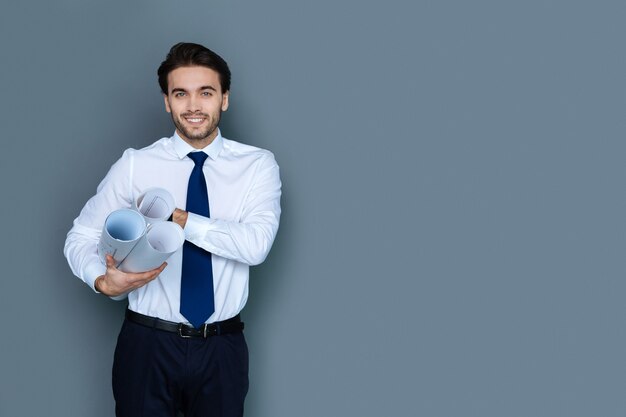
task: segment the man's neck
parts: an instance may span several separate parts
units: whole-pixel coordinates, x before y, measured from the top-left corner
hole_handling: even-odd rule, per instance
[[[175,130],[180,138],[191,146],[196,149],[203,149],[210,145],[218,135],[218,129],[216,129],[207,137],[203,139],[190,139],[185,136],[177,129]]]

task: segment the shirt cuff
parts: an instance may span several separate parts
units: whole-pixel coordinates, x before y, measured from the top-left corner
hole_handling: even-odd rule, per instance
[[[104,275],[106,272],[106,266],[101,263],[98,258],[98,260],[93,261],[87,265],[84,270],[83,279],[96,293],[100,293],[95,289],[95,282],[98,277]]]
[[[210,219],[200,215],[194,213],[188,212],[187,220],[184,228],[185,236],[186,240],[191,241],[203,239],[206,234],[207,229],[207,225],[210,225]]]

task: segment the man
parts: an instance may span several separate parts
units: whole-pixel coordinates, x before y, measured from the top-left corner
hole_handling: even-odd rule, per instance
[[[278,166],[270,152],[223,138],[218,127],[221,113],[229,107],[230,71],[225,61],[211,50],[197,44],[181,43],[173,46],[157,72],[167,112],[171,114],[176,129],[173,137],[163,138],[141,150],[128,149],[112,167],[98,187],[96,195],[88,201],[68,234],[64,251],[73,272],[96,291],[113,298],[128,296],[128,311],[118,339],[113,366],[113,389],[118,417],[173,417],[181,410],[186,417],[242,416],[244,400],[248,389],[248,354],[239,314],[247,301],[249,266],[263,262],[273,243],[279,225],[281,186]],[[185,245],[157,269],[140,273],[126,273],[117,269],[112,257],[108,256],[105,267],[97,256],[97,244],[105,219],[113,210],[130,207],[139,194],[151,187],[164,188],[172,194],[178,207],[170,219],[183,227],[186,239]]]

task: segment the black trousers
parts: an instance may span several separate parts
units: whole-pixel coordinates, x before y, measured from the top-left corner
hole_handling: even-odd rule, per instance
[[[244,402],[248,389],[248,349],[243,333],[234,333],[203,338],[183,338],[176,334],[147,327],[125,320],[119,335],[115,352],[112,379],[117,417],[176,417],[180,411],[186,417],[242,417]]]

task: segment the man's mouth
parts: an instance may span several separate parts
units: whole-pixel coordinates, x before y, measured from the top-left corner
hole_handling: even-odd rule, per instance
[[[200,124],[206,120],[206,117],[198,116],[183,116],[184,119],[188,122],[192,124]]]

